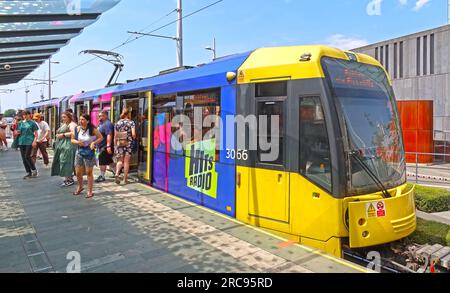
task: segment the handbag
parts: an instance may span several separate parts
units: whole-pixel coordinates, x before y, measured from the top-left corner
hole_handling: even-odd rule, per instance
[[[95,156],[95,152],[89,147],[79,147],[78,150],[79,155],[84,159],[88,160],[92,160]]]
[[[82,158],[88,160],[92,160],[95,156],[95,152],[89,147],[91,146],[84,147],[78,146],[78,153]],[[78,139],[79,130],[77,126],[75,133],[75,140],[79,140]]]

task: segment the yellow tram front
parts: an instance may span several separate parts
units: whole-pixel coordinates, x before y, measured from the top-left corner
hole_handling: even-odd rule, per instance
[[[405,155],[394,93],[385,69],[372,57],[323,46],[300,46],[292,47],[259,49],[252,53],[238,71],[238,87],[237,114],[280,115],[280,153],[278,159],[271,162],[260,161],[261,153],[250,154],[250,160],[238,162],[237,219],[278,232],[303,244],[317,248],[341,257],[344,244],[354,248],[369,247],[398,240],[410,235],[416,228],[414,191],[407,189]]]

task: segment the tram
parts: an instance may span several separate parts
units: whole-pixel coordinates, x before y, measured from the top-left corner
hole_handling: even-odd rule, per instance
[[[414,190],[407,187],[405,155],[395,98],[389,77],[380,63],[371,57],[324,46],[323,45],[264,48],[218,59],[211,63],[193,68],[167,73],[70,97],[69,103],[76,113],[91,112],[94,124],[97,112],[102,109],[109,110],[112,122],[118,121],[121,110],[126,107],[132,110],[132,118],[137,125],[138,149],[132,160],[134,169],[141,181],[163,191],[224,214],[249,224],[271,230],[302,244],[316,248],[339,257],[343,257],[343,247],[358,248],[370,247],[395,241],[411,235],[416,227]],[[188,142],[182,139],[186,131],[194,135]]]
[[[37,102],[27,106],[26,109],[32,113],[39,113],[44,116],[44,120],[48,123],[51,130],[51,138],[54,139],[56,134],[56,130],[59,124],[60,116],[60,106],[63,99],[57,98],[52,98],[54,99],[49,99]]]

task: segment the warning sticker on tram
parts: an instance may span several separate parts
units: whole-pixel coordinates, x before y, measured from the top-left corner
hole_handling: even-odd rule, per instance
[[[386,206],[384,201],[380,201],[378,202],[368,203],[366,204],[367,218],[379,218],[386,217]]]

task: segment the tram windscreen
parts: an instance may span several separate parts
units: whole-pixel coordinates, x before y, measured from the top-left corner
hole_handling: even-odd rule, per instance
[[[345,130],[343,134],[346,144],[349,173],[349,195],[364,194],[379,191],[380,187],[359,162],[352,154],[357,154],[362,161],[382,183],[385,188],[392,188],[406,182],[405,155],[394,94],[385,72],[382,68],[357,62],[328,58],[323,58],[323,64],[329,80],[342,126]]]

